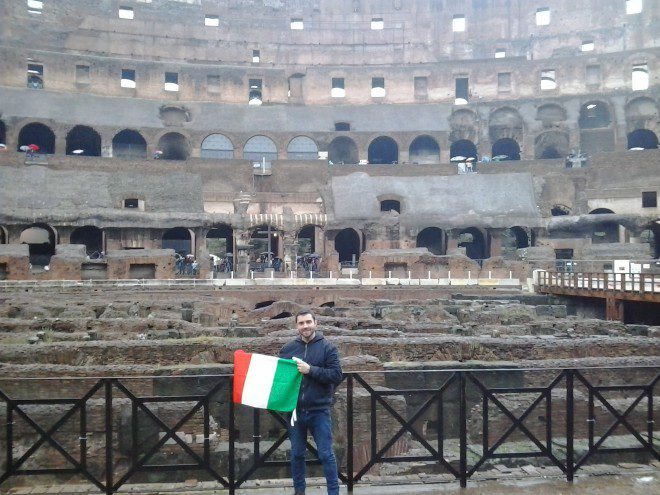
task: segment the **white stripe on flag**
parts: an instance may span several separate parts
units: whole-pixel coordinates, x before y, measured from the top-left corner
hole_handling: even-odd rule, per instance
[[[267,408],[267,407],[278,362],[278,357],[253,354],[250,363],[243,390],[242,399],[243,404],[257,408]]]

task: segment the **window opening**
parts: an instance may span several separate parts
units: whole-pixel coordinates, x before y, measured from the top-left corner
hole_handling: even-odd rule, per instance
[[[136,198],[130,198],[124,200],[124,208],[138,208],[139,206],[139,200]]]
[[[452,28],[453,32],[464,32],[466,29],[466,22],[465,15],[460,14],[458,15],[454,15],[452,21]]]
[[[383,97],[386,95],[384,79],[383,77],[372,77],[372,82],[371,97]]]
[[[626,0],[626,14],[630,15],[634,14],[638,14],[642,12],[643,8],[643,0]]]
[[[249,79],[249,105],[262,105],[262,79]]]
[[[464,105],[468,103],[469,97],[469,79],[466,77],[458,77],[455,81],[455,105]]]
[[[204,21],[204,25],[206,26],[213,27],[218,27],[219,25],[219,16],[215,15],[205,15]]]
[[[380,211],[382,212],[386,212],[395,211],[398,213],[402,212],[401,211],[401,206],[400,201],[396,200],[384,200],[380,202]]]
[[[418,77],[414,77],[414,91],[415,97],[420,98],[426,98],[428,95],[428,78],[424,76],[420,76]]]
[[[252,53],[252,63],[253,63],[257,64],[260,63],[260,50],[253,50]]]
[[[595,46],[595,45],[594,41],[590,40],[586,41],[583,41],[581,46],[581,50],[582,52],[586,52],[593,51]]]
[[[304,28],[303,19],[299,18],[292,18],[290,24],[290,29],[293,30],[303,30]]]
[[[350,131],[351,125],[350,127],[350,123],[344,122],[336,122],[335,125],[335,131]]]
[[[136,88],[136,83],[135,76],[136,78],[135,70],[131,69],[122,69],[121,83],[121,87],[126,88]]]
[[[331,97],[336,98],[345,97],[344,78],[332,78],[332,82]]]
[[[165,72],[164,90],[167,91],[175,92],[179,91],[178,77],[178,73],[170,72]]]
[[[134,19],[134,11],[132,7],[120,6],[119,8],[118,15],[120,19],[127,19],[131,20]]]
[[[43,80],[43,73],[44,75],[43,65],[39,64],[28,64],[27,69],[27,87],[34,89],[43,89],[44,85]]]
[[[657,208],[657,191],[651,191],[649,192],[642,192],[642,208]]]
[[[27,2],[28,12],[32,14],[41,14],[43,9],[43,1],[37,0],[27,0]]]
[[[634,65],[632,71],[632,90],[635,91],[644,90],[648,89],[649,85],[649,77],[648,66],[649,65],[645,64]]]
[[[537,8],[536,15],[536,26],[540,26],[550,25],[550,9],[547,7]]]
[[[383,30],[384,28],[384,22],[382,18],[372,18],[371,23],[371,29],[374,30]]]
[[[506,51],[503,49],[496,49],[495,54],[495,58],[505,58],[506,56]]]
[[[586,67],[586,85],[600,85],[601,81],[601,69],[599,65],[590,65]]]
[[[556,75],[555,70],[543,70],[541,73],[541,81],[540,85],[542,90],[552,90],[557,88]]]

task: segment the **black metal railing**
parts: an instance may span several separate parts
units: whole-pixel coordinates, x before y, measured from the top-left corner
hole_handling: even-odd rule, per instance
[[[350,492],[371,471],[383,463],[427,462],[429,469],[450,473],[462,486],[492,460],[523,458],[558,467],[569,482],[591,459],[633,453],[660,461],[660,454],[654,443],[656,390],[660,374],[659,367],[617,368],[545,369],[452,369],[397,372],[346,372],[334,409],[340,478]],[[232,375],[123,378],[0,380],[0,404],[4,403],[5,429],[0,438],[5,444],[0,483],[26,475],[67,475],[78,475],[108,495],[115,493],[128,482],[147,482],[154,473],[167,472],[170,480],[183,472],[196,471],[201,479],[218,483],[232,494],[249,480],[259,476],[278,476],[274,470],[288,466],[285,448],[287,418],[278,413],[250,409],[231,403]],[[311,456],[316,456],[314,445],[307,443]],[[51,454],[38,456],[45,447]]]

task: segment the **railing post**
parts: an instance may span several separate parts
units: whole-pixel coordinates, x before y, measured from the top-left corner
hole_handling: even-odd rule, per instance
[[[566,370],[566,440],[567,444],[566,451],[566,476],[568,482],[573,482],[574,474],[574,370],[568,369],[570,370]]]
[[[353,374],[349,374],[347,377],[347,489],[348,493],[353,493],[354,481],[353,451],[354,447],[353,428]]]
[[[113,412],[113,395],[112,391],[113,381],[112,379],[104,379],[105,393],[105,455],[106,487],[105,491],[107,495],[112,495],[113,491],[113,447],[112,443],[113,435],[113,424],[112,420]]]
[[[465,371],[459,371],[459,412],[460,456],[459,467],[460,485],[463,489],[467,487],[467,405]]]

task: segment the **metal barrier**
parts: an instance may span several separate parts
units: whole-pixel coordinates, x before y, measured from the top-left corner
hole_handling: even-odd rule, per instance
[[[649,457],[660,461],[660,453],[654,444],[656,389],[660,375],[659,367],[620,368],[542,369],[418,370],[414,372],[348,372],[337,396],[342,407],[334,406],[343,420],[336,421],[345,441],[335,445],[341,451],[340,478],[350,492],[376,464],[386,463],[426,462],[453,475],[463,488],[487,461],[505,458],[543,458],[560,469],[568,481],[596,455],[605,456],[627,452],[646,453]],[[232,375],[210,376],[79,379],[74,387],[67,377],[71,390],[84,390],[79,397],[56,397],[59,387],[42,387],[45,398],[12,398],[8,388],[38,392],[33,380],[0,379],[0,402],[6,409],[5,441],[5,471],[0,473],[0,485],[9,479],[24,475],[78,474],[101,491],[112,495],[144,472],[202,471],[206,479],[219,483],[232,494],[259,471],[267,467],[288,465],[287,461],[273,456],[286,439],[287,418],[277,413],[248,409],[231,403]],[[228,433],[225,463],[211,448],[213,416],[225,426]],[[67,467],[32,466],[35,453],[45,444],[59,454]],[[619,427],[624,429],[635,445],[612,447],[605,445]],[[406,455],[388,453],[404,438],[417,445],[422,453]],[[241,457],[236,444],[241,436],[251,438],[250,462]],[[180,431],[194,420],[201,431],[194,445]],[[176,446],[188,462],[167,462],[169,444]],[[147,381],[163,394],[138,393],[142,387],[130,385],[137,380]],[[515,434],[522,439],[513,444],[520,450],[499,450]],[[94,442],[100,454],[95,463],[89,461],[90,442]],[[271,445],[262,453],[264,422]],[[198,393],[172,394],[177,389],[204,389]],[[412,377],[417,386],[392,386]],[[391,385],[386,388],[377,385],[379,377]],[[145,425],[150,427],[150,437],[140,433]],[[59,379],[40,379],[43,386]],[[520,386],[502,386],[511,381],[520,382]],[[169,412],[158,409],[162,404],[169,404]],[[50,408],[48,422],[44,416],[44,407]],[[368,414],[370,422],[357,426]],[[122,467],[116,462],[122,449]],[[308,443],[309,452],[316,454],[313,446]],[[251,422],[251,435],[244,431]],[[159,380],[168,380],[165,388]],[[189,380],[178,386],[177,380]]]

